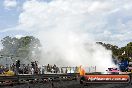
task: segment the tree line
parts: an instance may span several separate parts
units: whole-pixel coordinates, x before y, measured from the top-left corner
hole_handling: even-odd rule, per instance
[[[99,44],[103,46],[107,49],[112,51],[112,56],[115,57],[120,60],[125,60],[132,61],[132,42],[129,42],[126,46],[122,47],[119,48],[118,46],[110,44],[106,44],[101,42],[96,42]]]
[[[13,62],[17,59],[18,61],[18,59],[24,62],[24,63],[28,62],[27,63],[32,61],[35,60],[39,60],[41,52],[41,44],[39,39],[34,37],[35,36],[26,36],[19,38],[7,36],[5,37],[1,40],[1,42],[3,47],[0,51],[0,59],[6,57],[6,58],[9,57],[11,58]],[[129,42],[126,46],[122,47],[119,48],[118,46],[110,44],[103,43],[101,42],[97,42],[97,44],[99,44],[103,46],[107,49],[112,51],[112,56],[115,57],[120,60],[126,59],[130,61],[132,61],[132,42]]]

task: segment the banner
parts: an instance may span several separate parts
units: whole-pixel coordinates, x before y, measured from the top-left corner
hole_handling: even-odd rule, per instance
[[[130,76],[128,75],[85,75],[84,78],[85,76],[85,81],[88,83],[126,83],[130,82]]]

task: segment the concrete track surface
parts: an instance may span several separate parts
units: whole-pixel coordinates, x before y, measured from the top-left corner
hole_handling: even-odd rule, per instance
[[[22,84],[20,85],[16,84],[18,85],[4,86],[0,86],[0,88],[132,88],[132,84],[102,84],[104,83],[100,84],[93,84],[83,85],[79,84],[79,82],[74,80],[72,81],[67,81],[63,82],[63,81],[58,82],[54,82],[42,83],[34,83],[30,84],[32,83],[28,84]]]

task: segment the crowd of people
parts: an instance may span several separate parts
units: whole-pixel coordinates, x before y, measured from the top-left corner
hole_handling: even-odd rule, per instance
[[[38,62],[36,61],[29,63],[31,64],[24,65],[26,64],[21,64],[19,59],[18,61],[17,59],[16,63],[14,63],[11,65],[7,67],[6,66],[4,67],[5,66],[0,66],[0,74],[4,73],[3,72],[11,70],[12,71],[17,75],[18,74],[39,74],[54,73],[77,73],[79,69],[79,67],[59,67],[54,64],[55,65],[49,65],[51,64],[45,65],[41,65],[43,66],[38,65]]]

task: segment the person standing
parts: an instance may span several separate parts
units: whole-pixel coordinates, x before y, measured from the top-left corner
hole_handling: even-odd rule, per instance
[[[16,75],[20,74],[19,73],[20,64],[20,60],[16,60]]]

